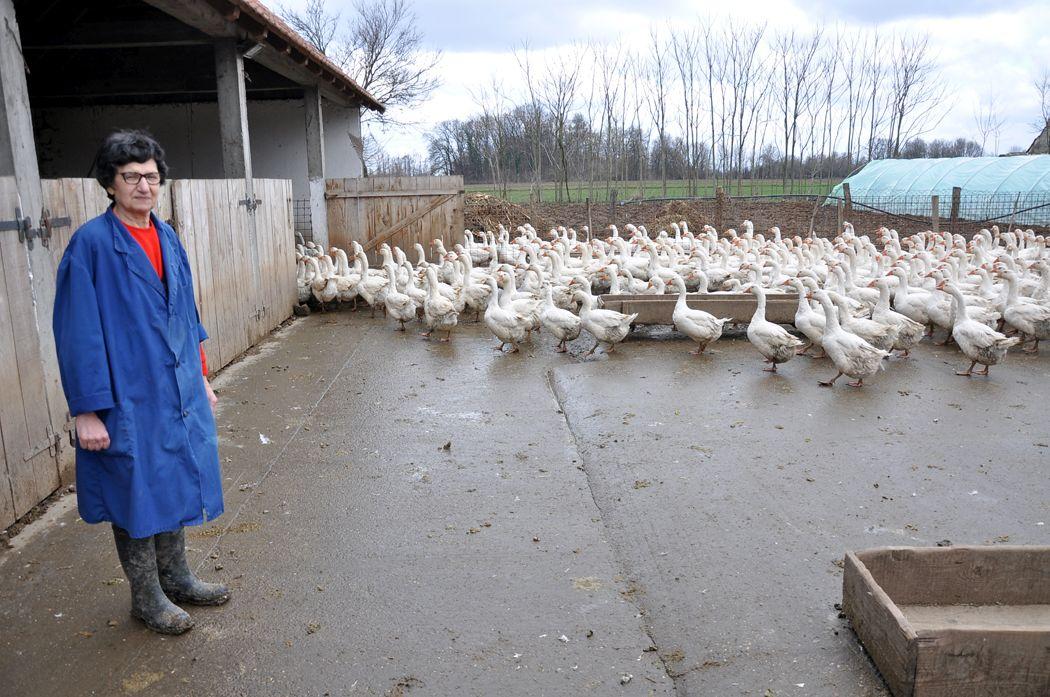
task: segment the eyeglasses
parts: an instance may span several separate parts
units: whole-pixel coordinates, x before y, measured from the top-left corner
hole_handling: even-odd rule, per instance
[[[119,173],[124,182],[130,185],[138,185],[143,178],[150,185],[156,185],[160,183],[161,179],[161,175],[157,172],[144,173],[134,172],[127,172],[123,173]]]

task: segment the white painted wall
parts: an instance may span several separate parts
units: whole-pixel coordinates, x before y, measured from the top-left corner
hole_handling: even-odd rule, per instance
[[[172,178],[222,178],[217,105],[209,103],[137,106],[110,106],[33,109],[34,128],[41,176],[47,178],[88,176],[96,149],[105,134],[119,128],[145,129],[152,133],[165,149]],[[295,198],[309,198],[306,161],[304,105],[301,100],[248,102],[248,111],[253,171],[254,177],[291,179]],[[360,152],[354,142],[360,143],[360,114],[358,109],[344,108],[325,101],[323,105],[327,177],[360,177],[363,170]]]

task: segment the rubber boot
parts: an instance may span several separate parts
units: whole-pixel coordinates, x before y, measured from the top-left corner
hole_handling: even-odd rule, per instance
[[[132,615],[144,622],[150,630],[163,634],[176,635],[184,633],[193,627],[193,621],[187,613],[171,602],[165,594],[160,583],[153,537],[134,539],[124,530],[114,525],[113,530],[118,555],[123,569],[128,579],[132,595]]]
[[[185,555],[185,537],[184,528],[180,528],[176,531],[158,534],[154,536],[160,584],[167,596],[177,602],[183,602],[195,605],[221,605],[228,601],[230,596],[230,590],[225,584],[209,583],[199,580],[190,569]]]

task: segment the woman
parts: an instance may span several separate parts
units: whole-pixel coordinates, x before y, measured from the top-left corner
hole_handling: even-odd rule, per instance
[[[79,512],[85,523],[111,522],[118,554],[132,592],[132,614],[157,633],[180,634],[194,626],[191,617],[171,601],[202,605],[226,603],[231,593],[225,585],[205,583],[196,578],[186,562],[184,526],[200,524],[224,512],[214,416],[215,396],[207,379],[206,361],[200,343],[208,337],[199,321],[188,258],[173,229],[152,213],[167,172],[163,149],[153,138],[143,132],[121,131],[106,137],[95,158],[96,177],[113,203],[106,212],[81,226],[72,237],[58,269],[53,324],[62,383],[77,434],[76,473]]]

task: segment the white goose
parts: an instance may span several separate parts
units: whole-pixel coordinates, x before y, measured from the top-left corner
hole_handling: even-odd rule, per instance
[[[748,339],[764,358],[766,363],[772,364],[763,370],[767,372],[777,372],[777,365],[788,361],[795,357],[797,348],[803,345],[802,341],[787,332],[784,328],[765,319],[766,295],[763,288],[754,284],[748,284],[745,291],[755,294],[757,298],[757,305],[756,310],[747,328]]]
[[[876,348],[859,336],[843,329],[839,322],[839,315],[827,291],[819,290],[810,293],[823,307],[826,325],[822,345],[838,371],[837,375],[830,380],[818,382],[822,386],[831,387],[837,379],[843,375],[856,378],[856,382],[848,384],[857,387],[863,386],[863,379],[872,376],[882,368],[882,359],[889,355],[886,351]]]
[[[446,337],[438,340],[445,342],[450,341],[451,333],[458,321],[458,314],[452,301],[445,297],[439,292],[437,272],[432,264],[426,268],[427,292],[427,297],[424,303],[424,321],[428,330],[421,335],[428,338],[435,329],[447,331]]]
[[[501,351],[508,342],[512,345],[511,354],[519,351],[518,345],[526,339],[529,331],[530,319],[515,310],[503,306],[500,302],[500,293],[495,277],[489,276],[484,280],[490,291],[484,316],[484,321],[487,327],[501,343],[493,349]]]
[[[697,348],[689,353],[693,355],[701,355],[709,345],[721,337],[724,323],[732,318],[717,318],[705,311],[689,308],[687,304],[685,279],[676,274],[671,281],[671,285],[679,294],[672,317],[675,328],[698,344]]]
[[[942,281],[939,288],[950,294],[955,304],[955,323],[952,329],[952,335],[961,350],[972,362],[967,370],[955,374],[964,376],[979,375],[988,375],[990,365],[998,364],[1005,356],[1009,348],[1021,342],[1018,337],[1007,337],[984,324],[969,317],[965,299],[958,287],[951,283]],[[977,363],[984,365],[986,370],[976,373],[972,370]]]
[[[586,355],[592,355],[600,344],[604,343],[608,345],[607,353],[613,353],[615,344],[623,341],[629,333],[633,322],[637,318],[637,313],[629,315],[610,310],[596,308],[596,299],[591,295],[582,291],[577,291],[575,297],[581,304],[580,317],[583,328],[596,338],[596,343]]]
[[[384,303],[387,315],[397,320],[400,324],[399,331],[405,331],[404,323],[416,317],[416,305],[412,298],[408,295],[399,291],[396,286],[396,274],[394,266],[391,262],[387,265],[388,287],[384,297]]]
[[[909,355],[910,349],[920,342],[926,330],[924,326],[904,315],[889,308],[890,288],[889,278],[881,278],[871,281],[870,287],[876,287],[880,294],[872,315],[873,320],[882,324],[896,327],[897,335],[892,347],[895,350],[902,351],[900,356],[906,359]]]
[[[804,282],[799,278],[788,278],[781,285],[790,285],[799,296],[794,325],[809,341],[808,345],[797,350],[798,355],[807,355],[807,351],[815,346],[821,348],[820,356],[811,356],[815,358],[822,358],[826,356],[821,346],[825,325],[824,313],[813,310],[807,297],[807,292]]]
[[[554,303],[551,285],[547,285],[545,292],[545,298],[540,316],[542,326],[556,338],[560,340],[556,351],[561,353],[568,352],[567,343],[578,338],[581,332],[582,324],[581,318],[569,311],[558,307]]]
[[[1013,272],[1007,271],[1002,274],[1007,284],[1007,297],[1003,313],[1004,321],[1021,334],[1022,344],[1029,340],[1034,338],[1034,347],[1023,350],[1027,353],[1037,353],[1040,340],[1050,338],[1050,306],[1030,300],[1020,303],[1018,295],[1018,278]]]

